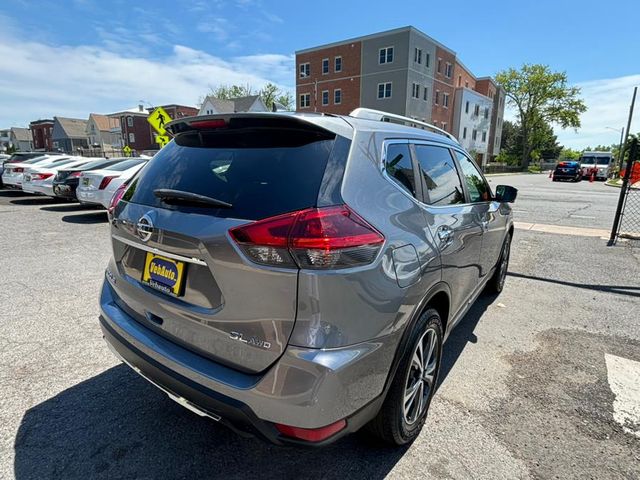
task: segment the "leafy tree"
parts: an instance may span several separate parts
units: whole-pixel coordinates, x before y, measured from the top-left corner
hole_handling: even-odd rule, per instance
[[[518,70],[511,68],[496,74],[496,81],[504,88],[508,103],[516,109],[522,138],[521,161],[523,168],[528,167],[530,156],[535,147],[535,143],[540,141],[539,132],[544,130],[549,123],[559,124],[563,128],[580,128],[580,116],[587,108],[580,96],[580,88],[568,86],[566,72],[552,72],[547,65],[535,64],[525,64]]]
[[[257,93],[262,99],[269,110],[272,109],[275,102],[283,106],[288,110],[292,110],[294,105],[294,100],[291,93],[283,90],[273,83],[267,83]],[[206,95],[226,100],[253,95],[256,90],[249,84],[244,85],[220,85],[214,88],[210,86],[210,92]],[[199,102],[200,106],[204,103],[204,97],[201,97]]]
[[[572,148],[566,148],[564,146],[558,158],[561,161],[566,161],[577,160],[579,159],[581,155],[581,151],[570,149]]]

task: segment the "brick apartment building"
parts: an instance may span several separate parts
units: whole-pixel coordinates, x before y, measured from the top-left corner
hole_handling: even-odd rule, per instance
[[[115,147],[121,149],[128,145],[133,150],[139,153],[148,150],[157,149],[157,145],[154,142],[154,138],[151,133],[147,119],[148,113],[141,104],[138,107],[107,115],[110,119],[110,132],[121,139],[121,143]]]
[[[296,110],[345,114],[358,107],[366,107],[406,116],[431,123],[455,135],[463,146],[476,154],[479,163],[484,164],[499,152],[504,104],[504,95],[492,79],[486,77],[479,79],[458,59],[454,51],[411,26],[392,30],[302,50],[296,51]]]
[[[159,106],[170,116],[171,120],[178,118],[180,118],[198,115],[199,109],[195,107],[175,104],[169,104]],[[154,128],[147,122],[147,127],[153,143],[152,149],[159,150],[159,145],[155,141],[155,137],[158,135]],[[146,109],[150,115],[156,107]]]
[[[29,128],[31,132],[33,143],[33,147],[34,151],[52,151],[53,147],[52,136],[54,121],[53,119],[42,119],[30,122]]]

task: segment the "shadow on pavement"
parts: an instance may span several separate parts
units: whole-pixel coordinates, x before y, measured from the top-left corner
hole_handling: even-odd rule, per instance
[[[89,205],[85,205],[78,203],[72,203],[69,201],[61,200],[65,202],[64,204],[55,206],[47,206],[39,208],[43,211],[60,212],[70,212],[79,211],[96,210],[96,207]]]
[[[19,480],[47,478],[83,479],[92,478],[219,478],[230,479],[267,478],[348,478],[373,480],[383,478],[404,455],[406,448],[394,449],[373,444],[361,435],[351,435],[323,449],[306,449],[291,447],[276,447],[257,439],[241,437],[224,427],[195,415],[179,406],[124,365],[119,365],[72,387],[28,410],[22,419],[15,441],[15,478]]]
[[[18,190],[8,189],[6,190],[0,190],[0,197],[14,198],[21,197],[30,197],[34,196],[34,195],[26,193],[21,190]]]
[[[51,197],[41,196],[32,196],[31,198],[12,200],[9,202],[14,205],[32,206],[43,205],[49,205],[65,203],[63,200],[56,199]]]
[[[617,294],[635,297],[640,297],[640,286],[609,285],[585,284],[547,278],[534,276],[511,272],[507,274],[514,277],[539,281],[557,284],[572,287],[597,291]]]
[[[91,224],[104,223],[108,222],[108,218],[106,210],[97,211],[73,215],[66,215],[61,218],[62,221],[67,223],[82,224]]]

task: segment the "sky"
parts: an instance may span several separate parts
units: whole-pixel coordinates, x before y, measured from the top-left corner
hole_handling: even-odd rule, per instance
[[[146,106],[170,103],[193,105],[215,85],[246,83],[257,89],[269,81],[293,93],[295,86],[295,50],[409,25],[414,26],[453,50],[476,76],[494,75],[500,70],[528,63],[546,63],[554,70],[567,72],[570,84],[579,86],[588,108],[579,131],[554,129],[561,144],[573,148],[618,143],[620,128],[626,124],[633,87],[640,84],[640,38],[637,34],[635,0],[615,0],[605,3],[588,0],[538,0],[530,2],[508,0],[440,2],[423,1],[329,1],[317,2],[250,0],[138,0],[3,0],[0,15],[0,128],[28,125],[30,121],[55,115],[87,118],[89,113],[111,113],[133,107],[142,101]],[[640,132],[640,105],[631,132]]]

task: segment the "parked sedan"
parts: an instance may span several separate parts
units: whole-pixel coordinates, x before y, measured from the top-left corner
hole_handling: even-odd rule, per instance
[[[58,171],[53,180],[53,195],[57,197],[72,200],[77,200],[76,194],[76,190],[79,184],[79,180],[82,173],[106,168],[130,159],[126,157],[107,159],[100,158],[80,166],[70,167],[66,166]]]
[[[77,199],[82,203],[102,205],[104,208],[108,208],[110,203],[111,198],[118,187],[137,173],[146,163],[148,159],[135,158],[124,161],[105,169],[87,172],[83,172],[80,177],[80,182],[76,192]]]
[[[55,176],[60,168],[81,166],[90,162],[90,159],[79,157],[71,157],[66,160],[53,164],[49,164],[41,166],[37,166],[25,169],[22,186],[22,190],[27,193],[41,194],[53,197],[53,180]]]
[[[42,166],[51,162],[61,162],[71,157],[67,156],[58,156],[54,157],[47,155],[42,155],[17,163],[6,161],[4,171],[2,174],[2,181],[5,187],[17,189],[21,189],[24,171],[33,166]]]

